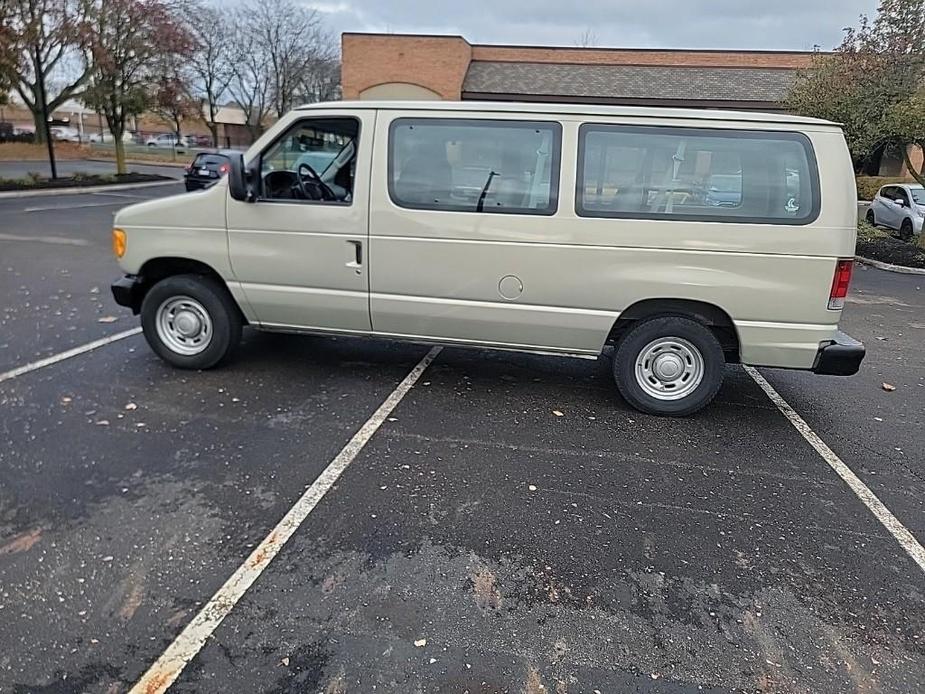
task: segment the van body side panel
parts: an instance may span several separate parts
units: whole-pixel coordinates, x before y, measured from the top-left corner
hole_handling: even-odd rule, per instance
[[[837,258],[853,256],[855,207],[849,161],[842,136],[835,128],[804,129],[816,153],[822,202],[817,219],[806,225],[579,217],[575,210],[578,129],[581,123],[608,119],[559,117],[563,127],[558,210],[554,216],[543,216],[408,209],[393,204],[387,187],[389,122],[398,117],[425,118],[426,112],[380,111],[371,192],[371,315],[375,333],[523,345],[574,352],[599,352],[621,310],[645,299],[690,299],[714,304],[732,317],[740,337],[742,361],[758,365],[811,368],[820,344],[832,339],[841,313],[826,308]],[[511,275],[522,284],[522,294],[512,299],[502,296],[498,284]],[[470,118],[518,118],[518,114],[468,112],[448,115]],[[741,129],[742,124],[715,122],[709,127]],[[775,130],[773,124],[761,124],[760,130]],[[658,124],[658,119],[648,118],[644,125]],[[690,127],[703,127],[703,122],[691,121]],[[522,119],[542,120],[534,113]],[[795,129],[777,125],[785,133]],[[634,119],[619,119],[622,126]]]
[[[366,259],[357,267],[357,244],[361,245],[360,256],[366,256],[370,165],[376,111],[346,112],[338,108],[296,114],[302,118],[355,118],[360,122],[353,197],[349,205],[291,200],[264,200],[245,202],[228,199],[228,244],[234,273],[260,325],[313,329],[370,332]],[[300,119],[294,117],[273,131],[277,136]],[[261,139],[266,147],[273,140]],[[248,152],[252,158],[260,152]]]

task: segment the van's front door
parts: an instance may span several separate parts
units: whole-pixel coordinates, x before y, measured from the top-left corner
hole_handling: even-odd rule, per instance
[[[236,277],[261,326],[364,332],[371,330],[368,297],[368,185],[375,111],[356,114],[312,111],[311,116],[298,119],[264,150],[259,161],[258,199],[254,202],[228,200],[227,218],[230,260]]]

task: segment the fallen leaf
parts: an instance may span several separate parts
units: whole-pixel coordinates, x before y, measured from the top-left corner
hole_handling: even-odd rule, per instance
[[[114,558],[112,555],[108,555],[102,558],[103,563],[104,562],[111,562],[115,559]]]
[[[422,647],[426,646],[427,641],[426,638],[425,638],[414,641],[414,645],[417,647]]]
[[[103,323],[107,324],[116,322],[119,318],[115,316],[105,316],[98,318],[98,323]]]
[[[883,390],[888,392],[892,392],[896,390],[895,386],[889,383],[884,382],[883,384],[882,382],[882,388]]]
[[[537,491],[537,487],[534,485],[529,485],[528,487],[529,491]]]
[[[124,409],[128,411],[132,411],[137,409],[137,404],[133,403],[134,402],[130,402],[125,405]]]
[[[290,661],[289,657],[283,657],[280,662],[281,666],[288,667],[290,663]]]
[[[552,413],[553,414],[557,417],[561,417],[564,416],[563,412],[557,410],[553,410]]]
[[[110,421],[103,419],[96,422],[95,423],[96,425],[101,426],[108,426]]]
[[[64,404],[68,404],[73,401],[71,397],[66,397],[66,396],[61,398],[61,403]]]

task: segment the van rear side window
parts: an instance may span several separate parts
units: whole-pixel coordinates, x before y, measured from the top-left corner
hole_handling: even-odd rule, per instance
[[[391,123],[389,150],[389,192],[394,203],[402,207],[415,209],[471,212],[552,215],[557,210],[561,128],[560,123],[466,119],[422,119],[400,118]]]
[[[804,135],[797,133],[664,127],[645,127],[586,124],[580,127],[576,211],[579,216],[594,217],[779,224],[799,225],[811,223],[819,214],[820,200],[817,166],[810,142]]]

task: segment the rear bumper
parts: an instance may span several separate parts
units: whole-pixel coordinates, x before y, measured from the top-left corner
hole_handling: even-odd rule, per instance
[[[115,302],[120,305],[131,308],[134,315],[139,313],[144,294],[144,290],[141,277],[134,275],[125,275],[111,284],[111,289]]]
[[[848,376],[856,374],[865,355],[865,346],[845,333],[838,331],[831,343],[820,347],[812,370],[815,374]]]

